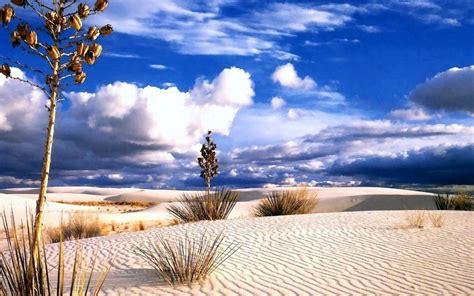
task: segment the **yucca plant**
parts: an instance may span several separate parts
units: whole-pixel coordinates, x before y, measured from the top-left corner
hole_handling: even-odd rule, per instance
[[[289,215],[306,214],[311,212],[316,207],[318,200],[317,193],[311,193],[305,188],[296,190],[276,191],[270,193],[263,199],[260,202],[257,206],[254,211],[255,216],[259,217],[270,216]]]
[[[440,210],[454,210],[469,211],[473,209],[473,205],[474,199],[470,196],[466,194],[462,193],[458,194],[451,194],[445,193],[447,194],[441,194],[433,195],[433,200],[437,209]]]
[[[12,5],[6,4],[0,8],[0,16],[3,29],[10,34],[10,43],[14,48],[18,48],[36,57],[42,64],[18,61],[6,56],[0,55],[0,61],[4,61],[0,68],[0,74],[7,78],[26,83],[42,91],[46,96],[49,102],[46,106],[48,113],[48,122],[44,150],[39,192],[36,205],[35,219],[33,225],[32,254],[38,254],[37,250],[41,244],[41,238],[44,210],[50,173],[57,109],[63,95],[69,83],[83,84],[87,78],[83,65],[93,65],[102,53],[102,47],[98,42],[99,36],[107,36],[113,32],[112,25],[106,25],[100,28],[92,26],[86,31],[82,23],[90,16],[104,11],[108,5],[108,0],[96,0],[92,7],[83,3],[79,4],[77,0],[55,0],[51,1],[33,0],[11,0]],[[40,79],[28,79],[14,74],[11,67],[18,67],[32,74],[38,75]],[[33,266],[39,263],[34,260],[41,260],[34,255],[30,259],[28,270],[29,281],[25,284],[33,283]],[[32,21],[28,21],[17,15],[15,9],[28,10]],[[36,26],[42,24],[41,28]],[[13,95],[15,90],[11,90]]]
[[[0,295],[6,295],[29,296],[41,296],[64,295],[65,291],[65,280],[64,245],[62,240],[59,245],[56,280],[55,284],[50,280],[53,275],[51,259],[46,256],[44,241],[40,248],[36,249],[36,255],[38,259],[33,266],[33,282],[29,283],[28,270],[30,259],[32,255],[33,227],[32,223],[33,217],[27,220],[27,226],[21,225],[19,233],[13,214],[8,222],[5,212],[3,212],[2,219],[3,225],[3,229],[7,237],[7,251],[1,253],[0,262]],[[99,272],[98,276],[93,285],[93,279],[96,274],[97,262],[97,255],[93,256],[91,260],[85,258],[89,258],[80,247],[76,249],[69,294],[75,296],[97,295],[102,287],[109,271],[111,266],[109,265]]]
[[[179,199],[178,204],[173,204],[167,209],[171,215],[183,223],[200,221],[203,220],[217,220],[226,219],[229,215],[239,199],[239,196],[236,192],[223,188],[210,193],[183,194]]]
[[[215,236],[209,235],[206,232],[199,237],[190,237],[187,232],[183,237],[179,238],[173,237],[168,239],[160,235],[156,241],[151,240],[144,246],[137,246],[135,253],[145,261],[156,271],[157,275],[165,281],[174,286],[180,284],[191,283],[205,279],[211,274],[241,247],[235,243],[224,245],[224,233],[222,232]]]

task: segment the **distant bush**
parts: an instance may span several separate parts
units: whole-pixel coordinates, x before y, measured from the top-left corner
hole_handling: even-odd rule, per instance
[[[148,245],[136,247],[135,253],[146,261],[157,273],[162,278],[167,282],[172,285],[191,283],[205,279],[208,276],[238,250],[239,246],[235,244],[229,244],[224,247],[224,237],[222,232],[216,236],[211,236],[207,234],[201,235],[197,238],[192,238],[187,234],[181,238],[167,238],[160,236],[156,242],[150,241]]]
[[[311,193],[305,188],[289,191],[280,191],[272,192],[266,196],[266,198],[262,199],[255,209],[255,216],[259,217],[268,216],[290,215],[305,214],[309,213],[316,207],[318,200],[317,193]]]
[[[418,211],[414,212],[408,212],[406,219],[409,225],[409,226],[417,228],[423,228],[425,223],[425,219],[426,217],[425,212],[421,211]]]
[[[7,218],[5,211],[2,215],[3,232],[11,234],[6,239],[7,250],[0,254],[0,295],[31,296],[72,295],[77,296],[98,295],[111,268],[110,264],[104,264],[99,262],[97,255],[87,254],[82,248],[77,247],[75,252],[73,264],[73,269],[69,277],[65,277],[65,248],[61,239],[59,240],[58,261],[53,263],[52,257],[46,255],[46,249],[44,244],[40,244],[39,248],[34,255],[38,258],[38,264],[33,264],[31,270],[34,276],[33,281],[30,281],[28,277],[28,269],[33,251],[32,249],[33,233],[33,216],[27,220],[27,226],[20,227],[19,231],[13,213]],[[58,272],[53,272],[55,268]],[[70,293],[65,293],[70,289]]]
[[[462,193],[460,194],[454,194],[456,195],[448,194],[438,194],[433,196],[433,200],[437,209],[440,210],[452,210],[469,211],[473,210],[473,206],[474,198],[466,194]]]
[[[193,222],[204,220],[218,220],[227,218],[238,201],[238,193],[225,189],[221,189],[210,193],[184,194],[180,197],[178,204],[171,205],[167,209],[171,215],[177,219],[182,223]]]
[[[61,239],[64,241],[74,240],[107,235],[109,230],[107,225],[101,222],[98,217],[81,213],[73,213],[69,218],[68,222],[64,224],[58,228],[51,228],[46,230],[46,233],[49,238],[51,243],[56,243],[61,241]]]
[[[440,214],[439,212],[433,212],[435,213],[430,213],[429,216],[431,222],[433,226],[438,228],[443,226],[445,222],[445,219],[444,214]]]

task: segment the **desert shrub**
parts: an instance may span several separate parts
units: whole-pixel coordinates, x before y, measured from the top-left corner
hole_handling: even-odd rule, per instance
[[[433,196],[433,200],[437,209],[440,210],[453,210],[470,211],[474,208],[473,206],[474,198],[466,194],[462,193],[453,195],[445,193],[447,194],[438,194]]]
[[[438,212],[439,213],[431,213],[429,214],[429,218],[433,226],[438,228],[443,226],[444,224],[445,219],[444,214],[442,214]]]
[[[50,228],[46,230],[46,233],[49,238],[50,242],[55,243],[59,242],[61,240],[66,241],[101,236],[106,235],[108,231],[108,226],[104,223],[101,222],[97,216],[87,215],[83,213],[75,213],[70,215],[67,223],[63,224],[58,228]]]
[[[155,270],[159,277],[172,285],[191,283],[205,279],[211,274],[223,263],[238,250],[239,245],[233,243],[224,245],[224,236],[222,232],[215,236],[209,235],[205,233],[199,237],[191,237],[186,233],[184,237],[178,238],[166,238],[162,236],[158,237],[157,241],[150,241],[146,246],[139,246],[135,249],[135,253],[142,258]]]
[[[227,218],[238,201],[238,193],[231,191],[232,190],[221,189],[210,193],[184,194],[181,196],[178,203],[170,206],[167,209],[171,215],[182,223],[199,221],[204,220],[219,220]]]
[[[311,193],[305,188],[289,191],[277,191],[269,193],[257,206],[254,212],[255,216],[259,217],[268,216],[290,215],[305,214],[309,213],[316,207],[318,200],[317,193]]]
[[[13,214],[11,216],[11,221],[9,222],[4,212],[2,216],[3,228],[6,233],[10,233],[13,235],[7,237],[7,251],[0,254],[0,295],[35,296],[42,296],[61,295],[65,294],[65,279],[64,274],[65,270],[63,241],[60,241],[58,257],[58,263],[53,265],[50,258],[46,256],[44,242],[39,248],[35,255],[37,259],[32,267],[33,275],[33,282],[28,281],[28,268],[31,258],[32,234],[33,216],[28,221],[26,227],[19,232]],[[71,276],[70,289],[70,295],[76,296],[97,295],[102,287],[110,269],[110,264],[102,269],[98,275],[94,272],[97,270],[97,256],[87,256],[81,248],[77,248],[75,255],[74,265]],[[52,283],[50,280],[53,274],[53,266],[57,269],[56,283]],[[97,277],[93,286],[91,283],[94,277]]]
[[[410,227],[419,228],[423,228],[425,223],[425,212],[421,211],[415,211],[413,212],[408,212],[406,219]]]

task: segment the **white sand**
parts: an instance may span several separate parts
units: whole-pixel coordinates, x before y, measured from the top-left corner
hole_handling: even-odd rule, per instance
[[[474,238],[472,234],[474,223],[474,212],[446,212],[446,225],[441,228],[435,228],[429,224],[425,229],[404,229],[407,211],[374,211],[368,212],[334,213],[276,217],[238,219],[225,221],[205,222],[153,229],[146,231],[66,243],[67,264],[72,264],[74,248],[77,243],[91,253],[98,248],[100,259],[115,257],[112,270],[106,282],[104,291],[106,295],[327,295],[365,295],[410,294],[439,295],[443,294],[458,295],[474,295]],[[207,281],[198,284],[170,287],[159,280],[151,268],[130,251],[137,245],[142,245],[159,234],[169,237],[180,237],[186,232],[198,235],[206,230],[211,234],[225,230],[227,241],[241,243],[241,249],[218,269]],[[52,258],[56,257],[58,245],[50,245],[47,254]]]
[[[55,203],[54,201],[134,201],[157,202],[161,204],[138,212],[117,214],[100,213],[100,218],[105,221],[114,221],[120,223],[126,223],[138,221],[144,221],[167,220],[171,219],[166,210],[170,203],[176,202],[184,191],[170,190],[148,190],[129,188],[122,189],[110,188],[78,187],[53,187],[48,190],[48,203],[45,210],[47,214],[46,225],[53,226],[58,224],[60,215],[78,211],[95,211],[95,207],[75,206]],[[433,209],[434,205],[432,201],[431,194],[422,192],[386,188],[366,187],[340,187],[336,188],[309,188],[318,193],[319,203],[314,212],[366,211],[371,210],[390,210]],[[34,209],[37,189],[25,188],[27,189],[8,189],[0,190],[0,207],[9,210],[12,205],[15,209],[16,216],[24,218],[25,205]],[[267,188],[263,189],[238,189],[240,200],[229,218],[251,217],[253,209],[264,196],[273,190],[293,190],[294,188]]]

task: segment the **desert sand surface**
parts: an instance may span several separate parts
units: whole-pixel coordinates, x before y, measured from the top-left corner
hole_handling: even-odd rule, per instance
[[[166,221],[172,218],[167,212],[167,207],[172,203],[176,202],[183,193],[193,194],[198,191],[158,190],[149,190],[130,188],[119,189],[115,188],[71,187],[52,187],[48,189],[45,224],[49,226],[55,226],[60,222],[60,217],[75,212],[89,212],[99,216],[105,222],[130,223],[138,221]],[[318,194],[319,201],[315,211],[319,213],[332,212],[352,211],[434,209],[432,194],[423,192],[388,188],[368,187],[342,187],[326,188],[312,187],[308,189]],[[25,219],[25,208],[34,209],[38,189],[26,188],[0,190],[0,207],[8,211],[13,208],[15,215],[21,219]],[[71,205],[56,202],[63,201],[122,201],[155,202],[160,204],[142,210],[124,213],[109,213],[102,210],[98,212],[98,207]],[[238,189],[240,200],[232,212],[229,218],[240,218],[252,216],[253,209],[263,197],[271,191],[284,190],[296,190],[292,188],[272,188]]]
[[[221,221],[193,223],[152,229],[146,231],[94,238],[66,243],[66,263],[72,265],[75,246],[80,245],[91,254],[98,249],[101,261],[115,257],[111,271],[104,287],[104,295],[336,295],[403,295],[474,295],[474,238],[472,231],[474,224],[474,212],[444,212],[446,223],[442,228],[435,228],[428,223],[424,229],[406,228],[406,211],[359,211],[357,212],[333,213],[257,218],[247,218]],[[156,277],[153,270],[132,252],[135,246],[144,244],[160,235],[173,238],[187,234],[200,235],[205,231],[212,233],[226,232],[226,243],[238,243],[242,247],[208,279],[200,283],[171,287]],[[47,254],[55,259],[59,245],[49,245]]]

